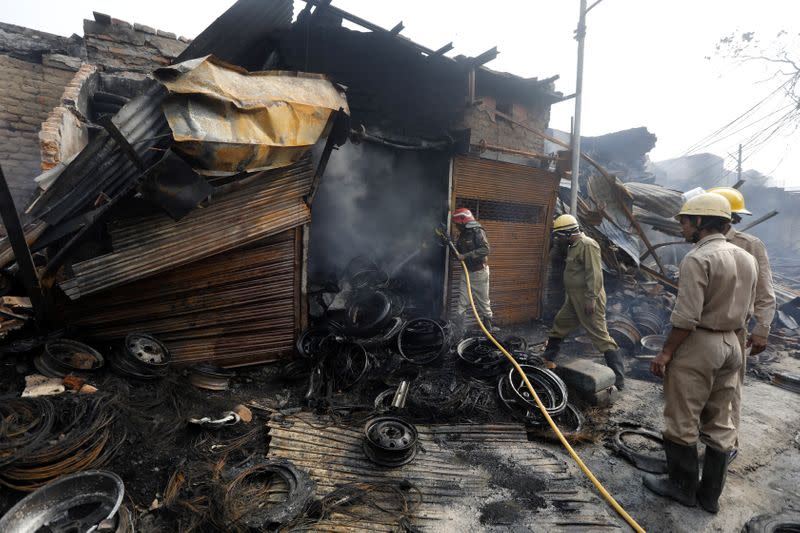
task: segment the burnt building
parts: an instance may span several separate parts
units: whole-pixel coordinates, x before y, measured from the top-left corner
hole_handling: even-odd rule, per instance
[[[447,262],[444,249],[432,246],[419,253],[419,247],[432,239],[435,226],[448,222],[448,213],[457,207],[470,207],[486,229],[493,249],[489,264],[492,272],[491,297],[498,324],[521,323],[540,317],[544,268],[558,180],[544,151],[544,139],[535,133],[547,129],[551,105],[564,98],[553,89],[556,77],[530,80],[485,67],[498,53],[494,48],[477,57],[446,57],[452,43],[433,50],[403,37],[399,26],[389,31],[331,6],[314,8],[311,1],[290,29],[275,35],[276,51],[271,63],[280,68],[321,73],[346,86],[352,116],[353,142],[333,153],[314,206],[310,233],[309,280],[322,286],[353,258],[366,254],[399,277],[411,277],[419,313],[431,316],[446,315],[456,298],[460,266],[454,261]],[[343,27],[342,20],[361,26],[358,31]]]
[[[22,180],[24,194],[38,187],[41,197],[29,207],[28,239],[36,250],[70,241],[76,230],[85,234],[53,281],[67,298],[61,318],[91,339],[103,341],[121,338],[127,331],[147,331],[166,341],[177,362],[213,361],[226,367],[265,362],[292,354],[296,337],[323,303],[321,291],[334,285],[353,262],[365,257],[381,266],[406,291],[408,315],[446,317],[454,300],[460,267],[437,242],[433,230],[449,223],[448,213],[460,206],[471,208],[487,230],[491,243],[492,301],[498,325],[518,323],[539,318],[551,221],[559,180],[540,134],[548,127],[550,106],[564,98],[554,90],[554,79],[526,79],[485,67],[498,54],[494,48],[477,57],[446,57],[452,44],[433,50],[402,37],[399,27],[389,31],[332,6],[310,2],[293,22],[290,0],[240,0],[190,43],[169,33],[99,14],[85,23],[85,37],[69,39],[69,83],[39,132],[42,170],[53,169],[54,176]],[[99,224],[93,214],[109,201],[125,200],[137,171],[122,151],[106,140],[115,167],[93,181],[75,167],[109,169],[93,152],[107,135],[98,125],[103,115],[115,115],[122,127],[139,128],[129,140],[142,157],[149,157],[145,141],[162,151],[164,127],[159,116],[158,92],[144,77],[154,68],[209,54],[250,71],[275,70],[318,73],[345,88],[349,107],[349,141],[331,152],[323,139],[312,151],[314,155],[284,169],[270,170],[263,179],[284,185],[246,192],[221,179],[209,180],[219,200],[176,221],[163,212],[130,210],[127,199]],[[256,193],[293,206],[288,215],[264,203],[250,205]],[[153,117],[147,128],[134,126],[146,116],[135,112],[133,101]],[[344,28],[343,19],[360,26],[363,31]],[[106,244],[91,245],[93,235]],[[36,175],[30,163],[25,173]]]

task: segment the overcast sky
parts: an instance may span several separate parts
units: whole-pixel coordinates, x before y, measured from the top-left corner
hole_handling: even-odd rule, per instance
[[[654,161],[707,151],[727,158],[727,166],[733,170],[738,143],[744,143],[745,170],[752,168],[773,175],[779,184],[800,187],[800,150],[795,150],[800,134],[787,127],[776,132],[766,143],[763,139],[785,113],[786,100],[776,93],[743,119],[709,141],[704,139],[766,98],[779,85],[763,65],[735,63],[715,55],[715,45],[721,37],[735,31],[753,31],[768,42],[781,28],[797,35],[800,30],[800,1],[790,0],[604,0],[588,15],[584,82],[583,135],[597,135],[643,125],[659,137],[651,156]],[[491,2],[468,0],[407,0],[403,1],[333,0],[333,4],[389,29],[402,20],[405,26],[402,34],[433,49],[453,41],[455,48],[450,54],[476,55],[496,45],[501,54],[486,66],[524,76],[544,78],[559,74],[556,88],[566,94],[574,93],[576,48],[573,32],[577,23],[579,0],[495,0]],[[110,0],[0,0],[0,20],[62,35],[82,34],[82,20],[97,10],[130,22],[138,22],[193,38],[234,2],[230,0],[137,0],[129,3]],[[575,101],[571,100],[553,106],[550,126],[568,131]],[[736,179],[732,174],[719,177],[731,184]]]

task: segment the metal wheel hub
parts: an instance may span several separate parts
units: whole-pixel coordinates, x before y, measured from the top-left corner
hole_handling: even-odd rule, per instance
[[[168,358],[168,353],[164,348],[162,344],[149,336],[137,335],[130,335],[127,341],[127,348],[131,354],[143,362],[150,364],[163,364],[167,362]]]
[[[416,456],[418,434],[414,425],[398,417],[383,416],[371,419],[365,424],[364,451],[370,460],[379,465],[393,467],[404,465],[411,461]]]

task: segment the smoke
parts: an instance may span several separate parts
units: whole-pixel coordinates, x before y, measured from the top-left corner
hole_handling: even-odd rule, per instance
[[[446,154],[437,152],[400,151],[369,143],[356,144],[348,143],[332,154],[313,205],[309,255],[309,276],[311,284],[320,285],[337,280],[348,263],[355,257],[364,256],[374,261],[396,278],[402,278],[416,299],[415,306],[428,315],[440,311],[444,269],[444,250],[435,243],[434,228],[446,220],[449,159]]]
[[[773,182],[772,178],[755,170],[747,170],[741,175],[745,183],[740,189],[745,197],[746,205],[754,216],[743,216],[742,222],[735,226],[739,231],[758,218],[774,210],[780,213],[776,216],[747,231],[758,237],[765,243],[770,257],[776,265],[785,264],[798,264],[800,249],[796,236],[800,230],[800,195],[787,192],[781,188],[770,186]],[[731,186],[737,181],[736,170],[725,169],[724,158],[711,154],[699,154],[691,156],[653,163],[650,168],[656,176],[656,184],[685,192],[696,187],[709,188],[716,186]]]

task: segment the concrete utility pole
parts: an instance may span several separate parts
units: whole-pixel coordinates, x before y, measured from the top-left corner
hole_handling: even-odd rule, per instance
[[[592,5],[587,8],[587,0],[580,0],[580,9],[578,26],[575,37],[578,42],[576,86],[575,93],[575,103],[574,124],[572,142],[572,173],[571,188],[570,211],[574,216],[577,212],[578,182],[580,163],[581,133],[580,134],[581,120],[583,75],[584,52],[584,45],[586,30],[586,14],[603,0],[596,0]]]
[[[577,215],[577,201],[578,197],[581,139],[580,132],[582,100],[582,85],[584,56],[585,22],[587,7],[587,0],[580,0],[580,7],[579,20],[575,38],[578,42],[576,87],[575,92],[575,103],[574,122],[572,142],[571,186],[570,211],[573,215]]]
[[[742,181],[742,177],[742,146],[743,145],[739,144],[738,153],[737,175],[737,183]]]

